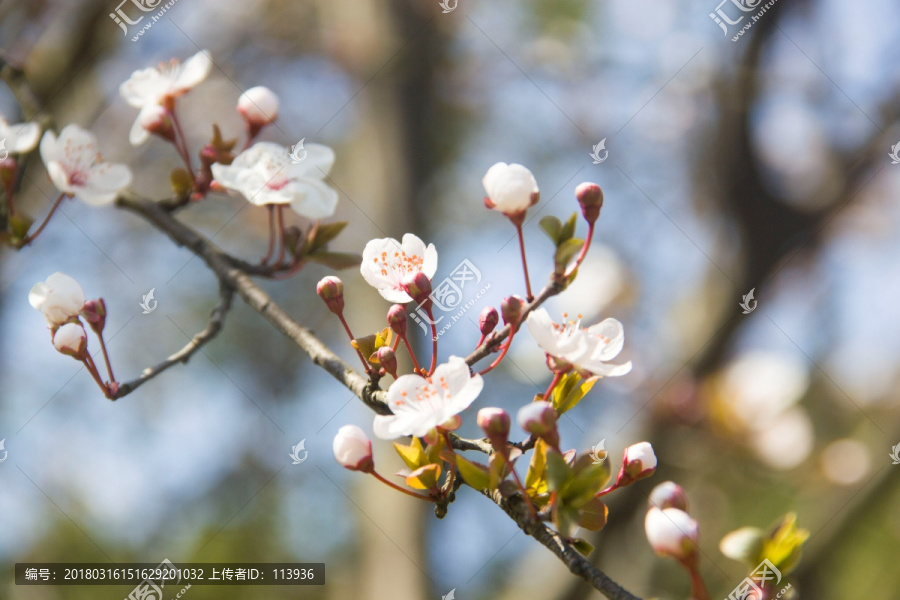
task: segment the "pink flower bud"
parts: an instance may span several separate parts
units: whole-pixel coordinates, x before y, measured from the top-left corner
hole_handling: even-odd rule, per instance
[[[80,323],[68,323],[59,327],[53,335],[53,345],[59,352],[80,360],[85,359],[86,353],[87,337],[83,327]]]
[[[630,483],[649,476],[655,472],[657,464],[657,458],[653,450],[652,445],[648,442],[640,442],[626,448],[620,475],[620,479],[625,478]]]
[[[407,328],[407,315],[404,305],[400,304],[394,304],[389,310],[387,314],[387,321],[391,329],[399,336],[405,336]]]
[[[477,415],[477,424],[483,430],[495,449],[499,449],[505,446],[509,436],[511,420],[509,414],[501,408],[489,407],[480,410]]]
[[[92,330],[99,335],[104,330],[106,317],[107,313],[104,300],[101,298],[94,300],[90,300],[85,303],[83,308],[81,314],[87,321]]]
[[[167,109],[157,104],[152,104],[144,107],[140,112],[138,118],[140,125],[146,130],[170,142],[174,142],[175,138],[175,130],[171,115]]]
[[[340,428],[333,442],[333,452],[338,463],[346,469],[368,473],[374,471],[374,465],[371,442],[362,429],[354,425],[346,425]]]
[[[501,212],[515,222],[521,224],[528,208],[537,203],[540,197],[537,183],[531,171],[519,164],[508,164],[500,162],[492,166],[487,172],[482,180],[487,196],[484,201],[486,207]]]
[[[326,276],[317,283],[317,293],[331,312],[337,315],[342,315],[344,308],[344,297],[343,293],[344,289],[342,281],[338,277],[332,276]]]
[[[699,524],[685,512],[676,508],[660,509],[652,506],[645,517],[645,531],[649,544],[658,555],[672,557],[683,561],[688,560],[696,555],[699,536]]]
[[[404,290],[413,300],[418,305],[425,303],[423,307],[427,309],[430,305],[430,295],[432,291],[431,281],[423,271],[419,271],[406,278],[401,284]]]
[[[384,371],[396,379],[397,375],[398,362],[395,353],[391,347],[387,346],[383,346],[375,352],[378,363],[386,370]]]
[[[649,501],[650,505],[661,509],[676,508],[687,512],[688,505],[688,501],[684,491],[679,485],[671,481],[667,481],[656,486],[652,491],[649,497]]]
[[[556,425],[558,418],[558,414],[550,403],[543,401],[536,401],[524,406],[518,411],[517,420],[521,428],[527,432],[543,439],[553,447],[558,447],[559,443],[559,438]]]
[[[513,323],[517,325],[521,317],[524,301],[521,297],[514,295],[504,299],[501,304],[501,311],[504,323],[505,324]]]
[[[589,223],[593,224],[599,216],[603,203],[604,197],[603,192],[599,185],[588,182],[584,182],[577,187],[575,191],[576,197],[581,207],[582,213],[584,217]]]
[[[243,93],[238,100],[237,109],[240,114],[245,118],[250,125],[259,128],[272,123],[276,120],[278,114],[279,104],[279,100],[277,95],[269,89],[263,86],[258,86],[250,89]]]
[[[499,321],[499,315],[496,309],[491,306],[487,306],[481,311],[479,318],[479,325],[482,336],[486,336],[494,330]]]

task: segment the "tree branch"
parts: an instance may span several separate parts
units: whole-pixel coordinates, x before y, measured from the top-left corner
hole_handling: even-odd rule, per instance
[[[159,364],[144,370],[139,377],[127,382],[121,383],[112,400],[116,400],[123,397],[132,392],[144,383],[157,376],[172,366],[179,363],[187,363],[191,356],[199,350],[204,345],[219,334],[232,304],[234,290],[226,283],[220,279],[219,286],[219,292],[220,300],[216,307],[211,311],[210,319],[206,327],[194,336],[188,344]]]
[[[122,193],[116,202],[117,206],[140,216],[163,232],[178,245],[188,249],[204,261],[224,285],[238,294],[246,304],[258,312],[309,355],[313,362],[328,372],[378,414],[391,414],[385,400],[385,393],[355,371],[311,332],[294,319],[276,303],[237,266],[232,258],[199,234],[179,221],[163,206],[130,193]],[[518,497],[503,499],[499,495],[485,494],[510,516],[523,531],[557,555],[573,574],[583,579],[611,600],[641,600],[617,584],[575,550],[563,538],[540,522],[531,520],[523,500]],[[465,360],[471,365],[485,357],[501,342],[509,336],[512,328],[508,325],[496,333]],[[554,280],[543,289],[534,300],[523,309],[523,319],[548,298],[562,291],[564,285]],[[453,435],[451,438],[455,449],[480,451],[490,455],[491,447],[485,440],[470,440]]]
[[[556,532],[549,528],[541,522],[531,519],[525,501],[518,495],[507,498],[503,498],[498,491],[485,491],[481,493],[489,498],[513,519],[522,531],[536,540],[551,551],[564,563],[571,573],[582,579],[611,600],[642,600],[624,589],[578,552]]]

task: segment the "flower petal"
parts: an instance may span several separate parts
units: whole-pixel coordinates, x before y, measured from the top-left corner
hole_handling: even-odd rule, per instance
[[[322,219],[333,215],[338,202],[338,192],[320,180],[311,178],[305,178],[298,181],[293,181],[285,188],[292,191],[293,199],[291,203],[291,208],[300,215],[312,219]]]
[[[213,64],[207,50],[201,50],[184,62],[173,86],[177,92],[182,93],[191,89],[206,79],[211,70]]]

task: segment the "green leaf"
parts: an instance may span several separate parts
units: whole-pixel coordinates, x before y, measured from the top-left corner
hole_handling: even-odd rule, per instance
[[[415,489],[425,490],[426,489],[432,489],[436,487],[441,474],[441,469],[440,465],[434,464],[429,464],[413,471],[406,478],[406,484]]]
[[[324,224],[319,223],[310,231],[309,252],[313,253],[322,248],[331,241],[336,238],[347,225],[347,222],[336,222]]]
[[[525,483],[525,489],[534,490],[536,494],[547,492],[547,485],[545,477],[548,446],[542,439],[538,439],[534,447],[533,453],[526,476]]]
[[[322,264],[336,270],[358,267],[362,260],[361,255],[352,253],[332,252],[319,252],[307,255],[308,260]]]
[[[571,261],[580,251],[585,241],[578,238],[571,238],[561,243],[558,247],[554,257],[556,272],[563,273],[566,267]]]
[[[8,220],[9,226],[13,237],[23,239],[26,237],[35,219],[21,213],[10,216]]]
[[[551,514],[553,522],[558,532],[565,538],[572,538],[578,525],[579,511],[573,508],[558,502],[554,506]]]
[[[573,212],[567,222],[563,225],[559,234],[558,245],[562,244],[567,241],[573,238],[577,220],[577,213]]]
[[[429,463],[428,462],[419,438],[413,437],[409,446],[405,446],[398,443],[394,443],[395,450],[410,470],[414,471]]]
[[[562,490],[560,496],[565,503],[577,508],[589,503],[594,497],[609,481],[611,474],[611,469],[607,460],[595,465],[590,455],[583,455],[577,459],[573,470],[574,474]]]
[[[496,489],[499,485],[509,474],[509,468],[505,458],[499,453],[495,452],[491,455],[489,463],[490,465],[489,471],[490,477],[490,489]]]
[[[547,477],[548,487],[550,491],[561,491],[572,477],[572,468],[567,464],[563,455],[550,449],[547,453]]]
[[[723,555],[734,560],[742,562],[754,567],[762,561],[763,555],[763,549],[765,542],[765,533],[757,527],[744,527],[726,534],[720,541],[719,548]]]
[[[183,168],[174,168],[170,174],[170,183],[174,193],[178,197],[183,197],[190,193],[193,188],[193,185],[190,174]]]
[[[582,527],[590,531],[600,531],[605,525],[607,521],[608,508],[599,498],[595,498],[586,504],[580,507],[577,523]]]
[[[593,552],[594,548],[592,545],[585,540],[580,538],[576,538],[570,541],[571,546],[577,551],[584,556],[587,557]]]
[[[460,475],[467,484],[477,490],[481,491],[491,488],[491,476],[488,471],[488,468],[483,465],[471,462],[466,459],[457,453],[456,458],[456,465]]]
[[[587,394],[595,384],[599,377],[591,377],[583,381],[574,381],[567,393],[560,402],[558,406],[554,405],[558,413],[562,414],[574,408]],[[579,380],[582,378],[573,372],[572,374],[577,376]]]
[[[785,574],[794,569],[800,560],[802,546],[809,537],[810,531],[797,527],[796,523],[797,515],[793,513],[788,513],[773,527],[764,544],[762,556],[768,559]]]
[[[541,228],[553,242],[555,246],[559,245],[560,232],[562,231],[563,225],[560,219],[555,216],[549,215],[540,219],[539,224]]]

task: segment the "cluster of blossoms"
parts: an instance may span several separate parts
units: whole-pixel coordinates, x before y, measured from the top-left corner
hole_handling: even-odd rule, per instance
[[[254,141],[262,129],[276,121],[280,99],[267,87],[253,87],[239,96],[236,107],[246,126],[242,152],[234,153],[237,139],[225,140],[216,124],[210,141],[196,152],[200,162],[196,168],[178,113],[178,101],[206,79],[213,65],[208,53],[203,50],[183,62],[176,60],[134,72],[119,88],[121,97],[139,111],[128,136],[131,144],[137,146],[156,136],[172,146],[184,166],[173,169],[170,178],[176,200],[165,205],[167,211],[203,199],[213,191],[240,194],[252,204],[269,209],[269,246],[257,274],[279,279],[294,274],[311,260],[339,269],[359,265],[359,256],[329,252],[326,245],[341,232],[346,223],[323,224],[319,221],[334,214],[338,200],[337,192],[325,182],[335,159],[331,147],[307,143],[302,156],[276,143]],[[0,116],[0,179],[6,199],[6,231],[0,231],[0,240],[18,249],[31,245],[45,228],[63,200],[74,197],[92,206],[110,205],[123,195],[133,179],[129,166],[105,161],[100,155],[97,138],[89,131],[75,124],[66,125],[59,133],[49,130],[42,133],[37,123],[10,124]],[[65,318],[50,325],[55,347],[83,361],[108,397],[115,397],[118,387],[111,371],[101,333],[106,310],[101,300],[85,303],[67,305]],[[15,202],[19,170],[19,157],[38,148],[49,178],[60,193],[41,224],[33,228],[34,220],[17,209]],[[77,318],[80,313],[99,336],[109,372],[109,381],[104,383],[86,350],[84,330]],[[72,279],[57,273],[32,291],[32,305],[48,307],[52,315],[59,295],[51,295],[52,301],[42,300],[39,290],[81,290]],[[305,231],[286,224],[284,210],[286,206],[311,223]]]
[[[45,280],[34,285],[29,294],[29,303],[44,316],[51,334],[52,345],[61,353],[70,356],[83,363],[108,398],[115,398],[119,386],[114,377],[103,333],[106,321],[106,307],[104,299],[86,300],[82,287],[72,277],[57,271]],[[109,379],[104,382],[95,363],[87,348],[87,336],[82,317],[97,336],[100,344]]]
[[[287,277],[312,260],[336,268],[359,267],[361,277],[392,305],[386,312],[387,328],[356,338],[344,316],[344,283],[334,275],[322,278],[316,293],[341,322],[373,389],[383,394],[383,412],[371,423],[375,437],[386,440],[409,438],[409,444],[393,443],[407,468],[400,473],[406,488],[376,472],[371,440],[359,426],[345,425],[332,442],[335,458],[344,468],[370,474],[393,488],[436,505],[436,513],[442,517],[462,481],[475,489],[520,498],[533,521],[550,522],[579,552],[588,553],[591,546],[576,536],[581,529],[599,531],[607,521],[606,495],[654,474],[658,460],[649,442],[626,446],[614,480],[610,460],[564,448],[557,425],[560,415],[576,407],[600,378],[627,375],[632,362],[612,363],[624,347],[624,325],[612,317],[583,328],[580,316],[555,322],[541,304],[550,296],[562,292],[576,277],[591,244],[604,199],[598,184],[583,182],[574,192],[587,228],[586,237],[576,239],[577,211],[567,221],[545,216],[539,223],[553,243],[554,268],[543,291],[534,296],[528,270],[523,226],[529,209],[541,199],[533,172],[519,164],[496,163],[483,176],[484,206],[505,216],[517,231],[524,278],[524,298],[513,294],[480,312],[478,339],[469,358],[450,356],[440,363],[432,300],[432,280],[439,266],[437,249],[413,234],[368,241],[361,256],[329,252],[327,246],[347,223],[321,223],[335,212],[339,194],[326,183],[336,155],[328,146],[300,143],[290,149],[277,143],[255,141],[260,132],[278,118],[279,98],[266,87],[253,87],[239,96],[236,107],[245,124],[243,148],[236,153],[237,139],[225,139],[216,124],[210,141],[196,152],[200,165],[196,168],[178,113],[178,101],[208,77],[213,62],[204,50],[182,62],[176,60],[134,72],[120,87],[120,95],[139,112],[129,133],[131,145],[142,145],[154,135],[172,146],[182,163],[170,176],[175,198],[161,206],[170,212],[215,192],[235,193],[268,211],[268,250],[252,274],[274,278]],[[94,134],[72,123],[57,134],[32,123],[10,124],[0,116],[0,178],[7,201],[6,228],[0,239],[20,249],[33,243],[64,198],[76,198],[96,207],[114,203],[133,180],[128,166],[103,161]],[[86,300],[81,286],[67,274],[55,273],[32,288],[28,301],[46,318],[54,348],[82,362],[108,398],[117,399],[121,387],[114,377],[103,334],[107,313],[104,299]],[[544,353],[551,380],[547,390],[519,408],[515,420],[528,437],[518,443],[510,441],[512,417],[500,407],[482,407],[475,416],[484,440],[463,440],[454,433],[483,390],[485,377],[503,361],[523,324]],[[709,599],[697,569],[698,523],[687,513],[687,499],[679,486],[667,481],[652,492],[645,524],[648,541],[658,554],[675,558],[691,573],[694,599]],[[32,231],[33,221],[15,207],[19,156],[38,148],[47,172],[60,194],[42,223]],[[784,556],[783,569],[794,565],[806,535],[788,517],[768,537],[758,530],[740,530],[723,542],[723,552],[749,561],[774,548]],[[430,362],[419,360],[407,332],[407,303],[427,312],[432,328]],[[105,381],[87,348],[85,321],[98,338],[108,376]],[[310,223],[305,231],[285,223],[285,206]],[[470,461],[459,450],[477,448],[489,455],[488,465]],[[413,367],[400,375],[398,354],[401,341]],[[524,480],[515,464],[532,451]],[[475,371],[475,363],[496,354],[488,366]],[[387,375],[394,379],[384,394],[378,386]]]
[[[393,444],[407,468],[399,474],[408,487],[389,480],[377,472],[370,439],[358,425],[342,426],[333,442],[334,457],[344,468],[370,474],[397,490],[435,504],[440,515],[454,496],[460,479],[478,490],[500,490],[502,494],[520,496],[534,519],[553,522],[562,535],[573,540],[578,527],[599,530],[606,521],[605,495],[653,474],[657,460],[649,443],[643,442],[627,447],[614,482],[609,463],[598,464],[588,455],[562,449],[557,423],[561,414],[575,407],[599,378],[626,375],[632,363],[611,364],[624,346],[624,328],[620,322],[610,318],[588,327],[581,326],[581,318],[555,323],[540,304],[548,295],[532,296],[522,228],[528,209],[539,200],[539,189],[533,173],[522,165],[499,163],[489,169],[483,179],[486,206],[505,215],[515,227],[520,240],[526,297],[510,295],[496,307],[486,306],[479,318],[479,336],[471,359],[451,355],[444,363],[438,360],[438,336],[432,335],[430,367],[417,356],[407,335],[407,304],[412,303],[426,312],[433,324],[432,280],[437,269],[438,255],[434,246],[407,232],[401,240],[390,238],[370,240],[363,250],[360,274],[392,306],[386,311],[387,328],[370,336],[355,337],[344,316],[344,286],[339,278],[330,275],[319,282],[316,292],[339,319],[374,386],[389,374],[393,379],[385,394],[386,413],[375,417],[371,428],[378,439],[410,438],[409,444]],[[510,441],[512,417],[497,406],[481,408],[475,417],[490,450],[490,463],[484,466],[461,455],[455,434],[465,414],[482,393],[484,376],[500,364],[523,323],[546,356],[547,366],[554,376],[546,392],[518,409],[517,422],[528,437],[518,444]],[[556,246],[554,271],[548,289],[558,294],[574,279],[588,249],[604,197],[598,185],[585,182],[574,192],[589,228],[586,239],[574,238],[577,212],[566,222],[547,217],[541,224]],[[410,359],[413,371],[399,375],[397,354],[401,341]],[[524,481],[515,470],[516,462],[529,450],[535,450]],[[476,361],[498,354],[488,366],[474,371]]]

